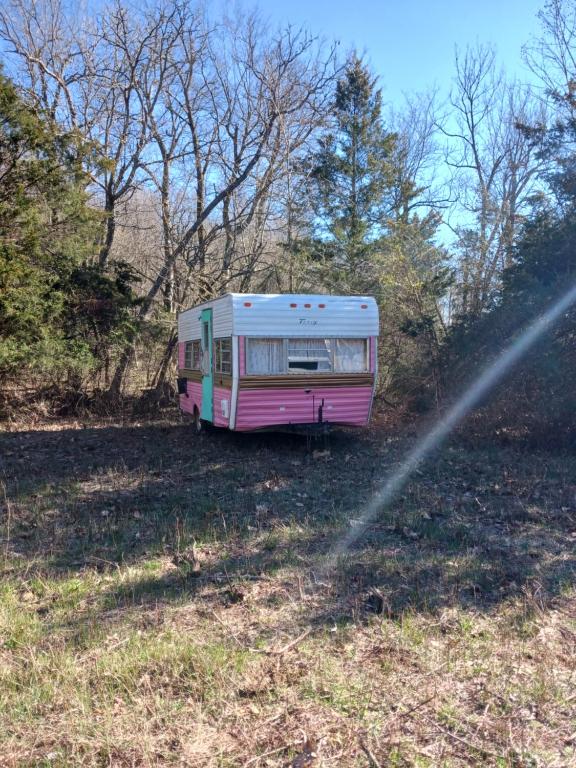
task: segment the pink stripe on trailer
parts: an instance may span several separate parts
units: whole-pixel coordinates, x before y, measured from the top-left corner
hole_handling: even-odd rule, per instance
[[[245,347],[245,339],[242,335],[238,339],[238,344],[239,366],[239,374],[242,378],[246,373]]]
[[[235,429],[243,431],[278,425],[318,423],[318,409],[324,399],[323,414],[324,421],[333,424],[363,426],[368,423],[372,396],[372,386],[351,386],[349,387],[336,387],[316,388],[309,390],[291,388],[281,389],[264,388],[260,389],[243,389],[239,391]]]

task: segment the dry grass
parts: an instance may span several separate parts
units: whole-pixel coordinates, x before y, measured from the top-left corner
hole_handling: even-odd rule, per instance
[[[212,434],[195,441],[185,424],[161,424],[44,429],[0,435],[6,496],[0,526],[0,766],[295,766],[488,766],[514,768],[576,765],[576,594],[574,588],[576,529],[576,457],[522,452],[521,447],[469,449],[455,444],[420,472],[394,506],[383,514],[329,580],[320,576],[323,555],[410,440],[378,429],[364,435],[339,434],[328,458],[314,459],[297,439]]]

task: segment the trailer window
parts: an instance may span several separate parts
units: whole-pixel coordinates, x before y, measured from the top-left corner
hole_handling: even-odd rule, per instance
[[[190,341],[185,343],[184,368],[192,370],[199,370],[201,366],[201,355],[200,340]]]
[[[328,372],[332,371],[332,339],[289,339],[287,359],[289,372],[299,373],[311,371],[322,372]]]
[[[261,339],[251,338],[247,339],[246,350],[246,370],[248,374],[274,374],[283,373],[285,368],[284,363],[284,347],[282,339]]]
[[[334,370],[338,372],[367,372],[368,368],[367,339],[336,339],[334,347]]]
[[[232,351],[231,338],[214,339],[214,371],[219,373],[230,374],[232,373]]]
[[[264,338],[247,338],[246,343],[246,371],[247,375],[262,374],[274,375],[278,374],[333,373],[364,373],[369,371],[368,339],[302,338]]]

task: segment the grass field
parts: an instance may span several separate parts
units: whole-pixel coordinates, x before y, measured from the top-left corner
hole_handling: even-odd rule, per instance
[[[398,435],[379,425],[367,433],[336,433],[329,454],[307,453],[304,441],[284,436],[245,436],[219,432],[194,437],[190,427],[174,418],[158,423],[63,425],[0,434],[0,766],[293,766],[422,766],[565,767],[576,764],[576,455],[527,451],[522,445],[502,447],[457,439],[417,472],[391,508],[384,511],[335,571],[326,573],[323,556],[356,519],[364,502],[415,439],[408,429]]]

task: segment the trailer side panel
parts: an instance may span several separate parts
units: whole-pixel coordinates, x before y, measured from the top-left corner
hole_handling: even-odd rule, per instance
[[[303,388],[240,388],[235,428],[240,431],[245,431],[278,425],[318,423],[319,419],[319,411],[321,407],[323,421],[333,424],[356,426],[365,426],[368,422],[372,397],[372,386],[344,386],[334,387],[318,386]]]

